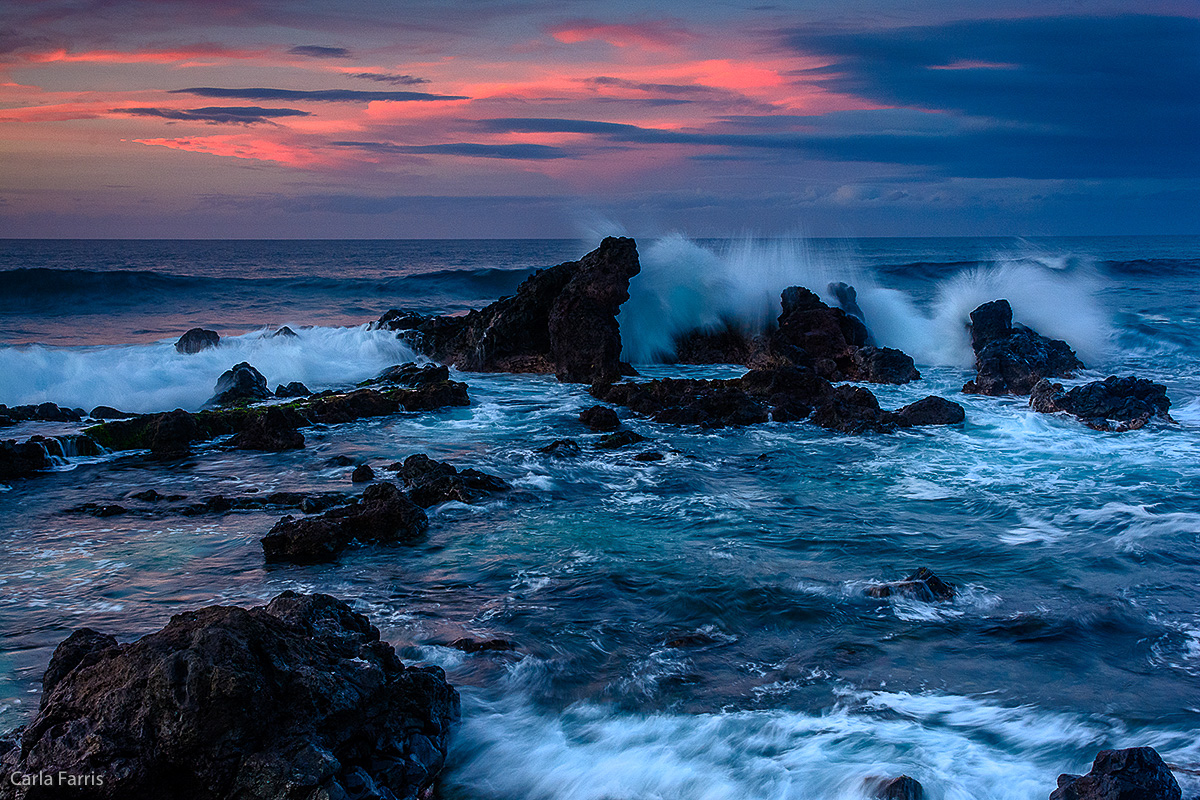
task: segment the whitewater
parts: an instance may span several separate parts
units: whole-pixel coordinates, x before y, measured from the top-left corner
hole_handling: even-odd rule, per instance
[[[441,791],[448,799],[866,798],[868,778],[911,774],[932,798],[1044,799],[1061,772],[1084,772],[1099,748],[1153,745],[1175,767],[1186,798],[1200,793],[1200,556],[1200,237],[1041,239],[696,240],[675,235],[638,241],[642,266],[619,317],[625,356],[645,376],[733,377],[742,367],[673,365],[674,337],[700,326],[762,332],[779,312],[779,290],[802,284],[835,303],[834,283],[851,284],[874,341],[912,354],[924,379],[905,386],[871,386],[887,409],[938,393],[966,407],[964,425],[850,437],[793,422],[717,431],[666,426],[620,413],[665,459],[635,463],[627,452],[586,449],[579,459],[551,459],[537,449],[562,436],[588,441],[577,413],[595,403],[583,387],[558,384],[552,376],[455,373],[470,386],[472,406],[310,429],[304,451],[232,454],[213,443],[170,465],[124,455],[72,458],[50,474],[0,488],[0,730],[21,725],[37,706],[40,675],[56,643],[84,625],[128,640],[160,628],[172,613],[210,603],[256,605],[287,589],[332,593],[369,616],[404,659],[443,666],[465,704]],[[390,307],[453,314],[511,293],[534,269],[577,258],[596,243],[539,240],[486,242],[0,242],[0,403],[151,411],[201,408],[223,369],[248,360],[274,385],[299,380],[313,390],[348,387],[420,354],[370,322]],[[81,502],[114,502],[147,488],[190,496],[351,489],[348,463],[386,464],[418,452],[504,477],[517,491],[482,504],[434,507],[428,539],[411,547],[359,547],[333,565],[264,567],[259,540],[280,515],[260,510],[188,517],[148,513],[100,519],[65,512]],[[1098,433],[1069,418],[1032,413],[1025,400],[960,394],[973,373],[966,315],[981,302],[1008,298],[1017,321],[1070,344],[1088,366],[1075,382],[1132,373],[1167,385],[1175,421],[1124,434]],[[867,596],[865,588],[899,578],[924,565],[960,588],[950,604]],[[191,356],[175,352],[174,339],[195,325],[220,330],[223,346]],[[466,654],[445,645],[463,636],[512,640],[513,652]],[[72,423],[26,422],[0,431],[4,439],[79,430]],[[285,323],[298,337],[271,337]]]

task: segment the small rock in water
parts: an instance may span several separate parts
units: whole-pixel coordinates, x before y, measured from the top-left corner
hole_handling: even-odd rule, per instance
[[[621,426],[620,420],[615,411],[605,406],[595,405],[579,413],[579,419],[582,423],[593,431],[602,432],[614,431]]]
[[[955,587],[939,578],[927,568],[921,567],[901,581],[897,581],[868,587],[865,593],[870,597],[884,598],[896,595],[903,595],[927,602],[952,600],[956,594]]]
[[[578,443],[571,439],[561,439],[555,441],[550,444],[538,449],[538,451],[558,458],[565,458],[576,457],[581,454],[581,449]]]
[[[647,438],[633,431],[624,430],[601,437],[596,443],[597,447],[608,449],[615,449],[644,441]]]
[[[415,454],[405,459],[402,464],[394,465],[398,475],[410,489],[410,497],[418,505],[425,508],[445,502],[456,501],[468,504],[495,493],[508,491],[511,487],[507,482],[496,476],[470,468],[459,470],[449,463],[436,461],[425,454]]]
[[[298,337],[298,335],[289,327],[285,325],[276,330],[271,334],[271,338],[282,337]]]
[[[924,791],[922,786],[917,780],[905,774],[893,779],[881,778],[868,778],[865,787],[870,797],[880,800],[924,800]]]
[[[1040,379],[1054,377],[1069,377],[1084,366],[1066,342],[1047,338],[1025,327],[1012,324],[1012,310],[1007,300],[1000,299],[980,306],[970,313],[972,344],[976,357],[977,378],[963,386],[963,392],[993,396],[1012,394],[1028,395]]]
[[[958,424],[965,421],[965,409],[959,404],[936,395],[932,395],[896,410],[895,414],[912,426]]]
[[[364,463],[357,466],[353,471],[351,477],[352,482],[357,483],[371,482],[376,476],[374,471],[369,465]]]
[[[338,467],[353,466],[356,462],[355,458],[345,455],[337,455],[332,457],[326,462],[329,466]]]
[[[648,462],[659,461],[665,458],[661,452],[653,451],[646,451],[633,456],[633,461],[644,462]]]
[[[214,387],[214,396],[208,401],[207,405],[226,405],[240,402],[269,399],[272,395],[262,374],[247,362],[240,362],[219,377]]]
[[[511,641],[500,638],[496,638],[485,640],[479,640],[468,637],[463,637],[452,642],[447,646],[467,653],[512,651],[516,649],[516,645]]]
[[[294,398],[311,396],[312,392],[302,382],[290,382],[284,385],[277,386],[273,396],[280,398]]]
[[[177,351],[184,354],[194,354],[206,349],[217,347],[220,341],[220,336],[214,331],[197,328],[193,328],[182,335],[175,345]]]
[[[1100,751],[1093,763],[1091,771],[1083,776],[1065,774],[1058,777],[1058,787],[1049,796],[1050,800],[1181,800],[1182,793],[1177,781],[1158,753],[1152,747],[1136,747],[1127,749]]]
[[[1133,376],[1122,377],[1110,376],[1102,381],[1096,381],[1067,390],[1060,384],[1043,379],[1035,385],[1030,397],[1030,408],[1041,413],[1065,412],[1075,416],[1089,427],[1099,431],[1125,432],[1142,428],[1152,419],[1157,418],[1167,422],[1173,422],[1168,412],[1170,405],[1165,386]]]

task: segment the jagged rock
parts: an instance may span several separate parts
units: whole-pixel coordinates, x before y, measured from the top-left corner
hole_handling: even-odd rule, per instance
[[[375,472],[369,465],[364,463],[357,466],[353,471],[351,475],[351,481],[355,483],[361,483],[373,481],[376,476]]]
[[[591,393],[600,400],[627,407],[636,412],[650,416],[657,421],[673,424],[697,424],[706,427],[738,426],[763,422],[768,419],[766,406],[730,381],[708,381],[696,379],[660,379],[641,383],[599,384],[591,387]]]
[[[868,587],[866,594],[871,597],[884,598],[896,595],[901,595],[928,602],[953,600],[957,592],[955,587],[939,578],[927,568],[921,567],[902,580]]]
[[[856,379],[874,383],[903,384],[922,378],[912,358],[899,350],[885,347],[863,346],[852,354],[854,369],[850,374]]]
[[[404,310],[392,309],[382,315],[372,327],[395,331],[401,331],[417,329],[428,322],[428,317],[418,313]]]
[[[175,344],[175,349],[179,352],[185,354],[194,354],[206,349],[217,347],[220,341],[220,336],[214,331],[197,328],[193,328],[181,336]]]
[[[100,405],[95,408],[87,415],[93,419],[107,420],[118,419],[127,419],[136,416],[135,414],[120,411],[112,407]]]
[[[273,395],[278,398],[292,398],[307,397],[313,394],[303,382],[291,382],[276,387]]]
[[[233,436],[229,444],[236,449],[276,452],[303,448],[305,444],[304,436],[297,428],[305,422],[295,411],[286,410],[273,405],[242,430]]]
[[[1066,342],[1045,337],[1025,327],[1012,325],[1012,310],[1007,300],[998,300],[983,305],[971,312],[971,337],[976,356],[977,377],[963,386],[963,392],[996,396],[1009,394],[1026,395],[1042,378],[1072,377],[1077,369],[1085,367]]]
[[[828,283],[827,288],[828,292],[834,297],[839,307],[849,315],[866,324],[865,316],[857,302],[857,292],[853,286],[840,281]],[[870,343],[869,332],[867,343]]]
[[[582,451],[578,443],[571,439],[560,439],[538,449],[539,452],[559,458],[567,458],[576,457],[580,455]]]
[[[153,415],[146,427],[146,437],[151,453],[160,457],[171,457],[186,455],[189,451],[191,442],[204,438],[199,426],[193,416],[180,409],[174,411]]]
[[[587,427],[594,431],[601,432],[615,431],[621,425],[620,420],[615,411],[605,406],[595,405],[579,413],[579,420]]]
[[[449,380],[449,371],[446,366],[431,364],[418,364],[414,362],[390,367],[370,382],[373,383],[389,383],[413,387],[424,386]]]
[[[615,449],[638,443],[646,440],[647,438],[633,431],[623,430],[601,437],[596,443],[597,447],[608,449]]]
[[[778,328],[769,336],[769,346],[772,354],[794,364],[811,368],[820,376],[832,381],[855,379],[856,369],[852,358],[857,349],[866,345],[868,337],[867,329],[861,321],[841,310],[830,308],[814,293],[803,287],[793,286],[784,290],[781,295],[782,311],[778,318]]]
[[[866,788],[870,796],[876,800],[924,800],[924,791],[922,786],[917,780],[906,775],[891,779],[881,778],[867,779]]]
[[[399,401],[378,391],[370,389],[362,389],[342,395],[316,398],[309,409],[310,416],[314,421],[329,424],[350,422],[364,417],[383,416],[395,413],[401,409]]]
[[[561,381],[587,383],[597,380],[614,380],[629,371],[619,360],[621,345],[616,313],[628,296],[629,279],[640,271],[635,242],[630,238],[604,238],[600,247],[576,261],[539,271],[522,283],[514,294],[464,316],[417,319],[407,312],[390,311],[377,324],[382,327],[406,331],[411,341],[435,359],[470,371],[554,373]]]
[[[406,667],[365,616],[327,595],[300,595],[287,591],[262,608],[210,607],[175,615],[162,630],[125,645],[88,629],[74,633],[56,649],[45,676],[39,712],[0,763],[4,774],[102,775],[103,784],[89,787],[78,795],[105,800],[136,798],[214,800],[218,798],[412,800],[426,796],[445,760],[451,724],[460,712],[458,696],[438,667]],[[5,779],[0,799],[75,796],[69,789],[31,789],[28,794]]]
[[[272,395],[267,386],[266,378],[247,362],[240,362],[220,375],[214,387],[214,395],[206,405],[226,405],[251,401],[269,399]]]
[[[428,520],[423,510],[393,484],[381,481],[368,487],[359,501],[324,513],[320,516],[298,519],[288,516],[279,521],[261,541],[266,559],[305,563],[331,560],[354,540],[363,543],[383,543],[415,540],[428,528]]]
[[[929,396],[920,400],[896,410],[895,414],[911,426],[960,424],[965,421],[965,410],[960,404],[938,396]]]
[[[456,501],[468,504],[496,493],[508,491],[511,487],[508,483],[496,476],[470,468],[459,470],[449,463],[436,461],[423,454],[415,454],[405,459],[396,474],[410,488],[409,495],[417,505],[425,508],[445,502]]]
[[[1058,777],[1058,786],[1049,796],[1050,800],[1181,800],[1182,792],[1173,774],[1156,751],[1148,746],[1120,750],[1103,750],[1096,756],[1090,772],[1083,776],[1063,774]]]
[[[285,325],[277,329],[271,334],[271,338],[284,337],[297,338],[298,334],[289,327]]]
[[[1102,431],[1123,432],[1142,428],[1152,419],[1157,418],[1169,422],[1173,421],[1168,412],[1170,405],[1165,386],[1132,376],[1122,377],[1110,376],[1102,381],[1096,381],[1067,390],[1060,384],[1043,379],[1034,386],[1030,398],[1030,407],[1041,413],[1065,412],[1074,415],[1091,428]]]
[[[856,386],[842,385],[834,388],[832,393],[823,403],[816,407],[809,418],[812,423],[821,427],[845,433],[858,434],[870,432],[890,432],[905,425],[904,420],[894,413],[881,409],[875,396],[867,390]]]

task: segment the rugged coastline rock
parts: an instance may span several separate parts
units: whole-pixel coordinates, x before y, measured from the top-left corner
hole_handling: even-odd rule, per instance
[[[406,667],[367,618],[329,595],[299,595],[288,590],[261,608],[213,606],[174,616],[162,630],[126,644],[86,628],[74,633],[57,648],[44,675],[40,711],[0,761],[4,774],[65,773],[102,776],[103,782],[78,795],[106,800],[160,797],[194,800],[240,797],[267,800],[342,798],[415,800],[426,795],[445,760],[451,724],[459,714],[459,698],[439,667]],[[0,798],[19,800],[68,795],[68,789],[17,786],[5,779]]]
[[[616,412],[606,406],[594,405],[582,411],[578,416],[580,422],[590,429],[597,432],[611,432],[616,430],[622,425]]]
[[[266,378],[248,362],[240,362],[220,375],[214,387],[214,396],[207,401],[206,406],[221,406],[269,399],[273,396],[267,386]]]
[[[305,384],[297,381],[293,381],[286,384],[277,386],[274,392],[274,396],[278,398],[294,398],[310,396],[312,393]]]
[[[0,441],[0,480],[9,480],[28,477],[49,470],[54,466],[45,447],[33,440],[19,443],[15,440]]]
[[[270,561],[287,561],[297,563],[312,563],[332,560],[355,540],[363,544],[413,541],[420,537],[428,527],[428,519],[424,511],[392,483],[383,482],[370,485],[364,492],[361,499],[318,516],[299,519],[287,516],[280,520],[261,541],[266,559]]]
[[[22,405],[10,407],[6,405],[0,404],[0,418],[4,419],[3,425],[8,425],[26,421],[79,422],[86,414],[83,409],[74,409],[62,407],[50,402],[46,402],[36,405]]]
[[[965,409],[959,404],[936,395],[932,395],[898,409],[894,413],[913,426],[951,424],[958,424],[965,421]]]
[[[245,427],[232,437],[229,444],[236,449],[276,452],[303,448],[305,444],[304,436],[298,429],[305,422],[295,410],[273,406],[267,408],[263,414],[254,416]]]
[[[621,342],[616,315],[628,296],[629,280],[641,270],[633,239],[608,237],[596,249],[579,260],[538,271],[519,286],[515,294],[464,316],[427,318],[397,310],[387,312],[376,324],[400,332],[433,359],[469,371],[553,373],[563,382],[588,383],[599,380],[615,380],[630,369],[620,362]]]
[[[193,328],[183,334],[175,344],[175,349],[181,354],[194,354],[219,345],[220,337],[217,332],[200,328]]]
[[[1149,747],[1137,747],[1120,750],[1101,750],[1094,760],[1091,771],[1084,776],[1064,774],[1058,777],[1058,786],[1049,796],[1049,800],[1181,800],[1182,792],[1173,774],[1156,751]]]
[[[1041,413],[1065,412],[1074,415],[1089,427],[1100,431],[1123,432],[1140,429],[1156,418],[1168,422],[1173,422],[1169,414],[1170,403],[1165,386],[1132,376],[1122,377],[1110,376],[1102,381],[1095,381],[1067,390],[1060,384],[1043,379],[1034,386],[1030,398],[1030,407]]]
[[[507,482],[496,476],[471,468],[459,469],[448,463],[435,460],[422,453],[409,456],[398,468],[397,475],[409,489],[409,496],[417,505],[426,508],[445,502],[456,501],[468,504],[500,492],[508,491],[511,487]]]
[[[993,396],[1029,394],[1038,381],[1044,378],[1069,377],[1084,366],[1067,343],[1042,336],[1026,327],[1012,324],[1012,310],[1007,300],[1001,299],[981,305],[970,313],[972,347],[976,355],[977,377],[963,386],[963,392]]]

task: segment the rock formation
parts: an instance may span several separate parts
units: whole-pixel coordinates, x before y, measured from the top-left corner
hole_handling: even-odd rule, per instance
[[[1036,411],[1043,413],[1065,412],[1074,415],[1091,428],[1103,431],[1124,432],[1141,428],[1154,418],[1173,422],[1168,412],[1170,405],[1165,386],[1132,376],[1122,377],[1110,376],[1102,381],[1095,381],[1067,390],[1061,385],[1042,378],[1032,389],[1029,405]]]
[[[220,336],[214,331],[197,328],[193,328],[183,334],[175,344],[175,349],[179,352],[185,354],[194,354],[206,349],[217,347],[220,341]]]
[[[996,396],[1011,394],[1027,395],[1042,378],[1069,377],[1084,366],[1070,347],[1063,341],[1049,339],[1023,326],[1012,324],[1012,310],[1007,300],[1000,299],[980,306],[970,314],[972,347],[976,355],[977,378],[963,386],[963,392]]]
[[[1050,795],[1050,800],[1181,800],[1182,792],[1176,780],[1157,752],[1151,747],[1137,747],[1121,750],[1106,750],[1099,752],[1089,773],[1083,776],[1063,774],[1058,777],[1058,787]]]

